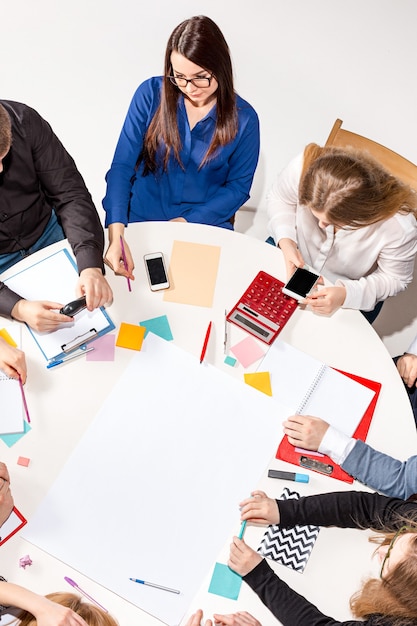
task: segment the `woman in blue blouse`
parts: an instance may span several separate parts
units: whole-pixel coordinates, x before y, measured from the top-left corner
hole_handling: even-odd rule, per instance
[[[207,224],[232,229],[234,213],[247,201],[259,155],[259,122],[255,110],[234,92],[231,58],[227,44],[219,28],[209,17],[195,16],[183,22],[175,28],[169,39],[166,51],[164,76],[150,78],[139,86],[131,102],[116,149],[111,167],[106,177],[107,189],[103,204],[106,214],[106,226],[109,230],[109,247],[106,254],[106,263],[120,274],[132,278],[133,261],[128,247],[125,243],[128,270],[124,271],[120,238],[128,222],[172,220]]]

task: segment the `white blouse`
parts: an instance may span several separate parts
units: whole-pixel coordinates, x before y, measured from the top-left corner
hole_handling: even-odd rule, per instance
[[[404,290],[413,279],[414,258],[417,251],[417,221],[412,214],[398,214],[393,217],[375,224],[357,229],[339,229],[336,233],[332,224],[324,229],[319,227],[318,222],[309,209],[298,202],[298,190],[303,164],[303,153],[292,160],[288,165],[277,177],[267,197],[268,231],[277,244],[281,238],[288,238],[296,242],[305,262],[332,283],[346,287],[346,297],[343,307],[368,311],[373,309],[377,303]]]

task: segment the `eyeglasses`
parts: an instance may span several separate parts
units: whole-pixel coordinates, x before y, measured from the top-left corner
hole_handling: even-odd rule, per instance
[[[186,88],[189,82],[193,85],[198,88],[206,88],[210,87],[211,82],[214,76],[212,75],[208,77],[200,77],[189,79],[184,77],[168,76],[166,77],[175,85],[182,88]]]
[[[397,531],[393,537],[390,543],[387,551],[381,565],[380,574],[380,578],[382,579],[383,570],[386,563],[389,558],[394,545],[399,536],[406,532],[412,530],[407,526],[401,526]]]

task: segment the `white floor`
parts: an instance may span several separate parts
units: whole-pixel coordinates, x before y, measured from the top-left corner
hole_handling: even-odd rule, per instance
[[[392,357],[403,353],[417,334],[417,280],[414,280],[407,290],[394,297],[389,299],[385,302],[381,312],[373,326],[385,344]],[[243,207],[236,215],[235,230],[263,240],[267,238],[267,219],[265,211]]]

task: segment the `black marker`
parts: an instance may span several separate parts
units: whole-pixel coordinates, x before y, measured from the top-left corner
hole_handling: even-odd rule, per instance
[[[297,482],[308,483],[309,481],[309,476],[305,474],[297,473],[282,471],[274,470],[270,469],[268,472],[268,477],[273,478],[283,479],[290,480]]]

